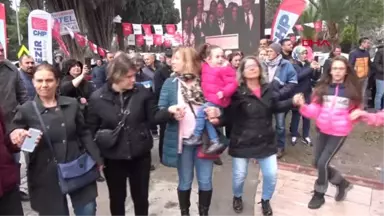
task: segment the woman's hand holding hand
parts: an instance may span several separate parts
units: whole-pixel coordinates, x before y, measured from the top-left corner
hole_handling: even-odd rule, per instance
[[[356,109],[354,110],[350,113],[349,117],[351,120],[355,120],[362,116],[366,114],[366,111],[360,109]]]
[[[87,104],[87,102],[86,98],[82,98],[84,97],[80,98],[80,103],[83,104]]]
[[[183,119],[185,115],[185,107],[180,105],[173,105],[168,108],[168,112],[174,115],[175,119],[179,121]]]
[[[293,100],[293,104],[300,107],[301,106],[305,104],[305,100],[303,94],[301,93],[297,93],[299,94],[294,95]]]
[[[208,107],[204,110],[207,116],[207,117],[210,121],[214,119],[218,119],[220,117],[221,113],[220,109],[216,107]]]

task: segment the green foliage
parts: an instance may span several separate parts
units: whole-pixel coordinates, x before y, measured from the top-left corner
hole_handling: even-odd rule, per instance
[[[352,44],[358,41],[358,29],[354,28],[356,27],[350,24],[345,26],[341,34],[341,43],[348,44]]]
[[[316,33],[314,28],[309,27],[304,25],[306,23],[312,23],[318,20],[320,16],[319,12],[318,11],[314,6],[310,4],[302,14],[299,19],[298,23],[300,23],[303,27],[303,32],[301,32],[302,37],[308,39],[312,39],[314,38]]]
[[[278,8],[282,1],[283,0],[266,0],[265,3],[265,27],[267,28],[271,28],[275,14]]]
[[[174,0],[155,0],[157,1],[149,0],[128,0],[126,4],[122,14],[121,14],[123,22],[139,23],[150,24],[177,24],[180,20],[180,15],[179,10],[175,9]]]

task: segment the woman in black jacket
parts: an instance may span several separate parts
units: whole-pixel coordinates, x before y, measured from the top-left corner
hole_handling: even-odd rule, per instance
[[[31,199],[31,207],[41,215],[69,215],[67,197],[60,188],[57,163],[66,163],[71,162],[80,157],[85,150],[99,166],[103,167],[103,161],[100,155],[100,152],[93,140],[91,133],[88,129],[85,124],[84,118],[77,101],[73,98],[57,95],[57,89],[60,75],[52,65],[46,64],[42,64],[37,67],[33,77],[33,83],[37,94],[34,101],[28,101],[19,107],[15,116],[9,129],[12,143],[20,146],[28,134],[28,128],[34,128],[43,132],[43,137],[29,156],[29,160],[27,166],[28,184],[29,192]],[[71,200],[75,215],[96,215],[96,207],[97,187],[96,180],[68,194]],[[41,115],[44,125],[40,123],[37,112]],[[33,108],[35,102],[37,111]]]
[[[134,205],[135,215],[148,215],[148,195],[151,161],[151,149],[153,145],[153,138],[150,131],[157,109],[156,99],[153,93],[147,90],[144,86],[136,84],[136,68],[132,61],[125,55],[120,55],[108,64],[107,71],[107,83],[99,89],[93,93],[89,101],[87,116],[87,123],[90,128],[92,133],[95,134],[100,130],[107,129],[112,130],[123,123],[123,127],[117,135],[117,139],[115,143],[108,143],[99,141],[96,135],[96,142],[101,150],[102,155],[105,159],[105,165],[104,172],[109,192],[111,215],[125,215],[126,185],[127,177],[129,180],[130,188],[130,192]],[[164,109],[165,121],[169,116],[168,111]],[[124,114],[127,116],[124,122],[121,122]]]
[[[256,57],[250,56],[244,58],[240,64],[238,71],[238,81],[240,86],[237,91],[232,97],[232,104],[224,111],[224,115],[220,123],[224,122],[232,124],[232,128],[228,153],[232,156],[233,188],[234,197],[233,200],[233,208],[235,212],[240,213],[243,209],[242,197],[244,184],[247,173],[249,159],[255,159],[259,162],[263,176],[262,209],[264,215],[272,215],[272,209],[269,202],[274,192],[277,178],[277,160],[276,156],[277,150],[277,146],[272,122],[274,113],[284,112],[290,109],[292,105],[292,101],[288,100],[276,102],[272,98],[272,88],[263,80],[263,72],[260,64]]]
[[[81,105],[82,110],[84,111],[90,97],[92,93],[95,89],[91,82],[86,80],[86,75],[90,72],[87,66],[82,64],[81,62],[74,59],[69,59],[63,63],[63,69],[62,71],[65,75],[62,80],[60,86],[60,91],[61,95],[71,97],[77,99]]]

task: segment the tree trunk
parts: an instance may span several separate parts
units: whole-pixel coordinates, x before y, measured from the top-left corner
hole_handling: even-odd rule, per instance
[[[338,27],[337,23],[336,23],[332,21],[327,21],[328,35],[328,40],[331,44],[333,50],[334,47],[339,45],[339,36]]]

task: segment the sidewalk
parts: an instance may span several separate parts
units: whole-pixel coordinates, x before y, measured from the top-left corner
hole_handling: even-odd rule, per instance
[[[316,177],[308,175],[291,172],[292,171],[279,170],[278,181],[275,193],[271,203],[275,216],[295,216],[299,215],[312,216],[384,216],[384,191],[371,189],[371,188],[354,185],[353,189],[349,191],[348,195],[345,201],[341,202],[334,202],[334,196],[336,192],[336,188],[330,185],[326,194],[326,202],[319,210],[311,210],[307,208],[308,203],[312,196],[313,187]],[[256,204],[261,200],[261,190],[262,180],[257,189],[255,201],[255,216],[262,215],[260,204]],[[259,178],[262,179],[261,173]]]

